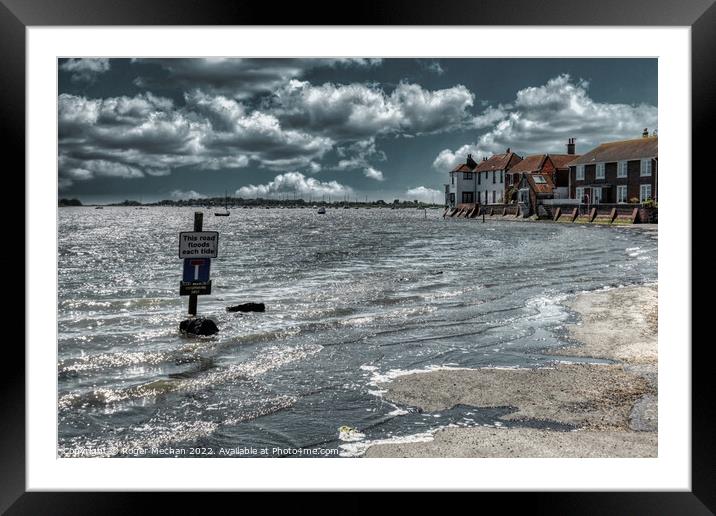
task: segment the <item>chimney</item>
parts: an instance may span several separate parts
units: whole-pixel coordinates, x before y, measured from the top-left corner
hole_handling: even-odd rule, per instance
[[[466,163],[468,167],[473,168],[477,165],[477,164],[472,157],[472,154],[468,154],[467,157]]]
[[[570,138],[568,139],[567,150],[567,154],[572,155],[576,154],[575,153],[575,138]]]
[[[509,146],[506,150],[506,154],[509,154],[510,153],[510,149]]]
[[[647,137],[649,136],[648,129],[649,128],[644,128],[644,130],[642,134],[642,137]]]

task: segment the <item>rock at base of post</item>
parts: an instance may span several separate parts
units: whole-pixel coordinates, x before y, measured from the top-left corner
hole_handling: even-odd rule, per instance
[[[227,312],[265,312],[265,303],[256,303],[250,302],[228,307],[226,309]]]
[[[219,330],[215,323],[209,319],[201,317],[187,319],[180,322],[179,328],[182,333],[193,335],[206,336],[212,335],[218,332]]]

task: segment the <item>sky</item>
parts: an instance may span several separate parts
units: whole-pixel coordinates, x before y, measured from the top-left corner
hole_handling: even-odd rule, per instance
[[[603,142],[640,137],[644,128],[657,131],[657,59],[434,59],[320,58],[283,59],[199,58],[136,59],[72,58],[58,60],[58,196],[76,198],[86,203],[137,200],[145,202],[230,195],[247,198],[303,198],[307,200],[417,200],[442,203],[449,170],[464,160],[469,152],[477,159],[510,149],[518,154],[565,153],[568,138],[576,138],[578,155]]]

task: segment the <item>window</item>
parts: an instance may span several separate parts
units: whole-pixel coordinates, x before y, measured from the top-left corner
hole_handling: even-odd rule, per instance
[[[455,193],[450,193],[450,204],[453,205],[454,205],[455,201]]]
[[[597,163],[596,166],[596,179],[604,179],[605,177],[605,164],[603,163]]]
[[[473,192],[463,192],[462,195],[462,202],[465,203],[473,203]]]
[[[463,179],[466,180],[472,180],[472,173],[470,172],[464,172],[463,175]]]
[[[584,180],[584,165],[577,165],[576,168],[576,179],[579,180]]]
[[[627,185],[617,185],[616,191],[617,197],[617,203],[626,203],[627,201]],[[621,164],[623,162],[620,162],[620,166]]]
[[[478,184],[481,184],[481,172],[477,172],[476,175],[477,173]]]
[[[536,184],[545,184],[546,182],[546,181],[542,175],[533,175],[533,179]]]
[[[492,180],[493,184],[497,183],[496,182],[496,173],[493,169]]]
[[[492,203],[495,203],[496,201],[496,191],[493,190],[492,193]],[[494,172],[493,174],[493,179],[494,177]]]
[[[502,171],[500,171],[500,183],[504,183],[504,174],[503,176],[504,172]]]
[[[594,204],[598,204],[601,202],[602,194],[602,188],[592,188],[592,193],[593,197],[592,201]]]
[[[628,161],[619,161],[618,164],[617,177],[620,178],[624,178],[628,177],[627,169],[628,165]]]
[[[651,176],[652,174],[651,167],[652,169],[652,164],[651,159],[642,159],[641,162],[640,176]]]
[[[579,200],[581,202],[583,202],[584,198],[584,188],[582,187],[577,187],[576,189],[576,193],[575,198]]]
[[[643,185],[640,185],[640,202],[644,202],[649,199],[651,199],[651,185],[647,184]]]
[[[451,174],[451,184],[454,185],[455,183],[455,175],[453,174]]]

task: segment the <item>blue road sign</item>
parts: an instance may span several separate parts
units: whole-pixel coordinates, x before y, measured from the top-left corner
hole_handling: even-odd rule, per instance
[[[208,282],[210,275],[210,268],[211,258],[184,258],[183,277],[183,282]]]

